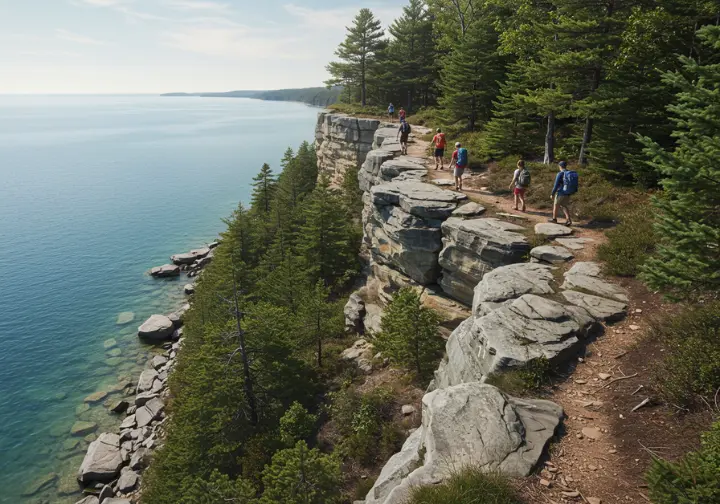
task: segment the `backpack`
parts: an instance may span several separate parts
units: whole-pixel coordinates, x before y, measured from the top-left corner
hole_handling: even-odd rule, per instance
[[[411,132],[411,128],[408,122],[403,122],[401,126],[401,130],[403,134],[408,134]]]
[[[524,168],[519,172],[516,184],[518,187],[525,188],[529,187],[531,180],[531,174],[527,168]]]
[[[455,163],[459,166],[466,166],[468,162],[468,153],[466,148],[459,148],[458,151],[457,159],[457,163]]]
[[[567,195],[573,194],[578,191],[578,172],[569,170],[564,173],[563,178],[563,193]]]

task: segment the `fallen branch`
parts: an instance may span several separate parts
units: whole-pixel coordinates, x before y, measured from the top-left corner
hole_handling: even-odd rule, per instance
[[[631,394],[631,396],[634,395],[642,389],[644,388],[644,385],[639,385]]]
[[[631,411],[632,412],[634,412],[647,405],[650,403],[650,398],[646,398],[634,407]]]
[[[631,378],[639,376],[638,375],[638,373],[633,373],[635,374],[619,377],[614,379],[609,382],[603,387],[601,388],[607,388],[614,383],[622,380]]]
[[[618,359],[622,357],[627,354],[627,351],[623,351],[613,357],[616,359]]]

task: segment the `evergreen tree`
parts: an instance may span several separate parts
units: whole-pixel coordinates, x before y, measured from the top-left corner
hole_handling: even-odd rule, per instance
[[[261,168],[260,172],[253,178],[252,208],[257,210],[266,214],[270,212],[270,206],[274,193],[276,185],[276,180],[269,165],[266,162]]]
[[[267,466],[263,474],[263,482],[265,490],[261,500],[262,504],[275,504],[281,502],[285,504],[331,504],[339,501],[341,476],[339,462],[331,456],[322,454],[316,449],[309,449],[305,441],[298,441],[294,447],[276,452],[272,458],[272,464]]]
[[[662,239],[656,255],[645,264],[643,277],[652,288],[667,288],[679,294],[698,289],[717,289],[720,284],[720,217],[717,211],[720,206],[720,64],[701,64],[687,57],[682,57],[684,71],[664,74],[666,82],[680,90],[675,104],[669,107],[676,128],[673,134],[677,145],[670,151],[647,138],[643,138],[651,166],[662,174],[661,184],[665,193],[655,198],[653,202],[660,212],[657,230]],[[698,38],[715,51],[720,50],[720,26],[707,26],[698,31]]]
[[[437,359],[442,353],[443,341],[438,334],[439,317],[432,309],[422,306],[419,295],[414,289],[406,287],[399,290],[389,304],[381,321],[381,331],[376,340],[376,345],[383,354],[395,362],[414,370],[420,378],[431,374],[436,364]]]
[[[370,9],[362,8],[354,18],[352,26],[347,28],[347,37],[338,47],[335,53],[341,61],[331,63],[326,67],[332,78],[325,83],[331,85],[341,84],[349,88],[359,89],[361,105],[365,107],[367,100],[367,84],[369,73],[373,65],[377,51],[381,49],[383,45],[382,39],[384,35],[380,21],[376,19]]]
[[[471,26],[457,46],[449,56],[441,73],[441,88],[443,95],[439,102],[444,108],[449,119],[454,122],[464,119],[468,129],[472,131],[480,124],[488,120],[493,101],[498,93],[498,83],[503,77],[506,61],[498,52],[498,36],[493,27],[489,24],[478,21]]]
[[[281,439],[284,444],[289,447],[293,446],[299,441],[306,440],[311,436],[319,416],[311,414],[298,402],[294,402],[282,417],[280,418],[279,425]]]
[[[343,328],[342,309],[340,305],[329,300],[331,290],[325,286],[321,278],[305,294],[299,311],[301,329],[304,335],[304,339],[315,346],[317,357],[317,366],[322,368],[322,361],[323,341],[328,338],[343,335]]]
[[[304,258],[307,270],[313,283],[320,279],[328,286],[332,285],[338,280],[357,268],[355,257],[356,244],[352,241],[353,234],[351,226],[342,210],[342,203],[336,191],[330,188],[328,179],[325,174],[321,174],[314,191],[305,203],[302,214],[303,222],[300,227],[298,238],[298,249]]]
[[[199,477],[188,477],[183,483],[182,497],[177,504],[227,504],[229,501],[237,504],[258,504],[255,497],[256,491],[249,483],[241,479],[233,481],[226,475],[214,470],[207,479]]]

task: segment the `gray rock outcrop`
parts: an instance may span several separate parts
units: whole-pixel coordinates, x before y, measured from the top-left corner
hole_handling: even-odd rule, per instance
[[[497,471],[516,477],[527,476],[536,464],[547,442],[552,438],[563,414],[562,409],[552,402],[540,400],[525,400],[508,397],[495,387],[474,382],[431,392],[422,397],[422,426],[407,439],[401,451],[387,463],[366,498],[366,504],[405,504],[413,487],[420,485],[437,484],[452,474],[459,467],[472,466],[488,472]]]
[[[362,334],[364,329],[363,323],[363,319],[366,313],[364,300],[357,293],[353,293],[349,298],[344,308],[345,328],[347,332],[353,332]]]
[[[459,206],[454,212],[453,210],[452,216],[469,218],[470,217],[476,217],[482,214],[486,211],[486,208],[479,204],[474,202],[469,202]]]
[[[572,260],[574,256],[571,251],[564,247],[558,246],[544,245],[533,248],[530,252],[530,256],[538,261],[553,264],[560,264]]]
[[[578,262],[564,274],[565,280],[561,287],[563,289],[582,290],[603,297],[614,299],[621,302],[628,303],[628,298],[626,292],[620,287],[607,281],[601,277],[601,268],[599,264],[594,262]]]
[[[354,342],[353,346],[346,349],[341,353],[341,359],[346,361],[353,362],[362,371],[367,374],[371,373],[373,369],[372,358],[373,360],[374,346],[364,339],[360,339]]]
[[[186,253],[176,254],[171,257],[171,261],[176,265],[191,265],[199,259],[206,257],[210,252],[209,248],[206,247],[204,248],[192,250]]]
[[[572,234],[572,229],[566,226],[549,222],[544,223],[539,223],[535,225],[534,230],[536,234],[545,236],[552,237],[566,236]]]
[[[552,267],[534,263],[516,263],[495,269],[487,273],[474,289],[472,312],[475,317],[480,317],[500,307],[507,302],[515,299],[524,294],[549,295],[554,293],[551,283],[554,279]]]
[[[439,264],[442,268],[442,277],[439,284],[448,295],[469,305],[472,303],[474,288],[487,272],[498,267],[523,261],[530,249],[526,237],[519,232],[525,228],[494,218],[481,218],[466,220],[456,217],[451,217],[442,223],[442,240],[444,246],[439,255]]]
[[[163,340],[168,338],[172,335],[174,328],[172,320],[165,315],[155,314],[145,321],[138,329],[138,336],[143,339],[154,341]]]
[[[378,120],[352,117],[346,115],[324,112],[319,113],[315,131],[316,149],[318,168],[328,174],[332,185],[339,186],[342,182],[346,170],[360,168],[369,152],[373,149],[374,135],[381,123]]]
[[[99,500],[97,496],[90,495],[75,503],[76,504],[99,504]]]
[[[569,302],[574,305],[583,308],[595,318],[602,321],[611,322],[618,321],[625,317],[627,309],[627,304],[622,302],[571,290],[567,290],[562,292],[563,297]]]
[[[111,433],[102,433],[96,440],[91,443],[79,470],[78,475],[78,480],[83,483],[96,482],[107,482],[112,481],[116,477],[120,470],[123,462],[120,452],[120,445],[118,435]]]
[[[158,267],[153,267],[150,271],[151,276],[158,277],[172,277],[180,275],[180,267],[174,264],[166,264]]]

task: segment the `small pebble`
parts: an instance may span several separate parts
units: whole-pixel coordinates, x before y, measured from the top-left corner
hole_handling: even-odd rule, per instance
[[[541,485],[549,488],[551,486],[551,482],[545,479],[540,479],[540,483]]]

